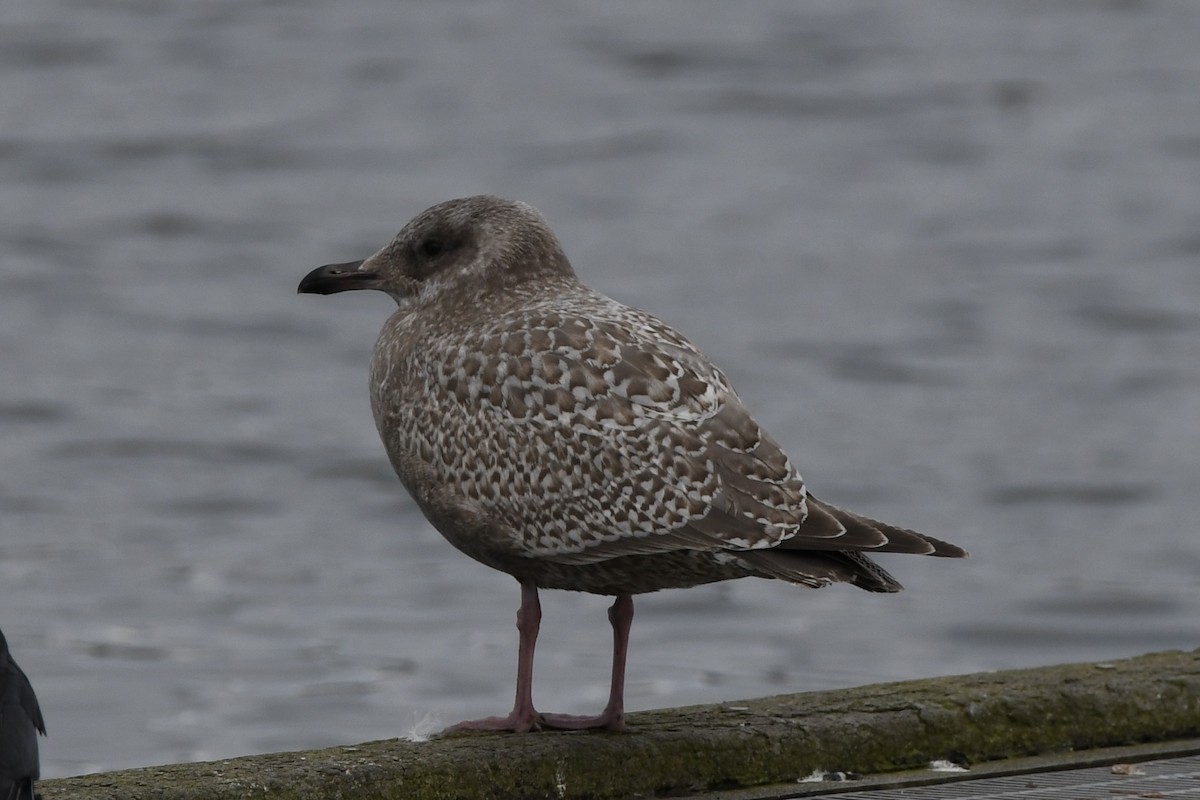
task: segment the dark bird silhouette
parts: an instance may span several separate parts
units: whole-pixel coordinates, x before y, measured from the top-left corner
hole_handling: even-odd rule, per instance
[[[751,576],[778,579],[814,588],[843,581],[874,592],[897,592],[901,585],[865,554],[880,551],[965,558],[967,552],[951,544],[835,507],[812,496],[780,446],[755,422],[723,374],[685,337],[659,320],[589,289],[578,281],[558,241],[536,210],[520,203],[480,195],[434,205],[409,222],[390,244],[365,261],[323,266],[303,277],[298,292],[324,294],[371,288],[393,296],[400,307],[385,324],[374,351],[369,378],[376,424],[395,472],[430,521],[458,550],[517,578],[522,590],[516,703],[510,715],[462,723],[456,729],[622,728],[626,647],[635,594]],[[596,718],[537,713],[532,702],[532,662],[540,618],[539,587],[616,596],[608,615],[615,635],[609,704]]]
[[[45,735],[45,726],[38,702],[29,680],[10,654],[5,636],[0,630],[0,800],[35,800],[34,785],[40,776],[37,734]]]

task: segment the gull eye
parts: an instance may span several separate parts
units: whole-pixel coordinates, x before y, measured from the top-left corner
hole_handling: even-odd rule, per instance
[[[442,241],[437,239],[426,239],[420,243],[418,250],[421,256],[428,259],[433,259],[445,252],[446,247]]]

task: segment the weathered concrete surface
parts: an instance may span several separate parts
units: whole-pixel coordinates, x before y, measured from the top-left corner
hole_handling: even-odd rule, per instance
[[[828,779],[817,781],[810,778],[799,784],[794,781],[750,788],[706,791],[696,795],[682,796],[677,800],[785,800],[798,797],[838,797],[844,794],[876,790],[914,790],[931,786],[938,787],[940,797],[951,796],[945,791],[948,784],[1018,776],[1031,776],[1030,784],[1041,784],[1035,776],[1092,768],[1200,756],[1200,739],[1178,739],[1169,741],[1082,750],[1058,751],[1027,757],[1012,757],[995,761],[974,763],[965,772],[936,772],[923,765],[917,769],[857,776],[852,779]],[[963,797],[979,797],[980,791],[973,786],[960,792]]]
[[[355,746],[121,771],[39,783],[46,800],[65,798],[178,798],[316,798],[413,800],[495,798],[620,798],[680,795],[793,781],[819,768],[874,773],[911,769],[948,754],[960,754],[975,762],[1055,752],[1200,736],[1200,650],[1158,653],[1101,664],[1090,663],[923,680],[631,714],[627,733],[543,733],[520,735],[470,734],[417,743],[389,739]]]

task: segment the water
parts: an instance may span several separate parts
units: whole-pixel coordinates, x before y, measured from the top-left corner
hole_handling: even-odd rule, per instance
[[[365,362],[391,301],[381,296],[296,297],[295,284],[312,266],[369,255],[417,211],[441,199],[489,190],[542,208],[588,283],[684,328],[727,372],[821,497],[966,545],[973,560],[886,559],[910,591],[886,598],[840,587],[818,592],[750,580],[639,599],[630,660],[629,707],[636,709],[1197,646],[1200,486],[1200,6],[1187,1],[1008,2],[610,3],[181,2],[9,0],[0,26],[0,433],[0,624],[40,695],[50,734],[43,747],[46,776],[368,740],[509,708],[514,674],[516,583],[457,554],[425,524],[390,473],[369,417]],[[606,694],[609,643],[603,598],[547,592],[535,696],[545,710],[595,712]]]

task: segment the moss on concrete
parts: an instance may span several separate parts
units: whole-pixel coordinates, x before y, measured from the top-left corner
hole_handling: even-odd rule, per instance
[[[1200,736],[1200,651],[1158,653],[1102,664],[1079,664],[922,680],[630,714],[625,733],[464,734],[421,743],[387,740],[353,746],[112,772],[39,783],[45,800],[161,798],[183,800],[243,798],[370,800],[470,800],[488,798],[602,798],[662,797],[794,781],[818,768],[877,773],[915,768],[952,753],[977,761]]]

